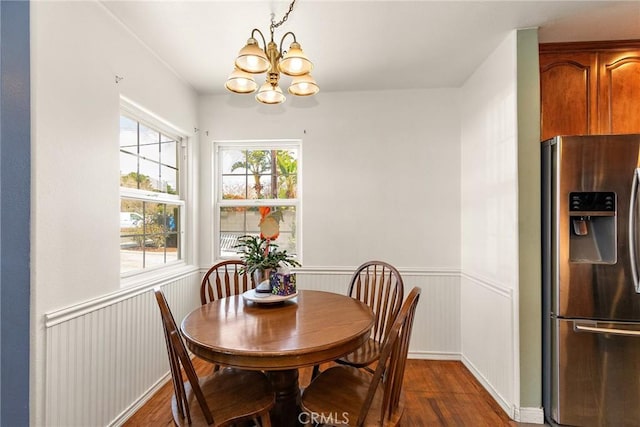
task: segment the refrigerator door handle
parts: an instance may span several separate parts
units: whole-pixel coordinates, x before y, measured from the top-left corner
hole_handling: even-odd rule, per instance
[[[636,168],[634,172],[633,180],[630,199],[629,216],[629,251],[632,276],[636,292],[640,294],[640,280],[638,276],[638,264],[636,244],[636,236],[637,232],[636,227],[636,206],[638,199],[638,195],[640,176],[640,168]]]
[[[583,325],[576,323],[574,325],[574,329],[579,332],[587,332],[623,336],[640,337],[640,330],[632,330],[612,328],[601,327],[595,326]]]

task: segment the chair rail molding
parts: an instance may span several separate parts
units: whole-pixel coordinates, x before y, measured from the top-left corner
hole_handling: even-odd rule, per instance
[[[56,310],[44,313],[45,327],[49,328],[58,324],[100,309],[126,300],[147,292],[155,286],[164,286],[175,281],[199,271],[197,267],[189,266],[173,270],[159,279],[151,280],[146,280],[137,285],[132,285],[111,293],[89,300]]]

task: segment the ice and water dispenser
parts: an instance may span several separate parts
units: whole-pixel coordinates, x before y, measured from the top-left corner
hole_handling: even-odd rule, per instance
[[[615,264],[617,260],[616,227],[616,196],[614,192],[571,192],[569,196],[570,236],[569,249],[570,261],[575,262],[605,264]]]

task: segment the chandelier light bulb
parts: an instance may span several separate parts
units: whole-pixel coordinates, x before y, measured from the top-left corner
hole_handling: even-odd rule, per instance
[[[255,69],[260,67],[261,65],[261,58],[254,56],[246,56],[246,61],[248,68]]]
[[[280,87],[276,85],[277,86],[272,86],[270,82],[265,82],[261,87],[256,96],[256,100],[264,104],[278,104],[283,103],[286,99]]]
[[[300,72],[303,68],[303,61],[299,58],[292,58],[289,63],[289,65],[290,69],[294,72]]]

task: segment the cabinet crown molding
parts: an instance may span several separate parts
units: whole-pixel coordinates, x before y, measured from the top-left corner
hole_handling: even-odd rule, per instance
[[[640,40],[614,40],[610,41],[592,41],[570,42],[542,43],[539,44],[539,53],[570,52],[580,52],[587,51],[591,52],[598,51],[611,51],[635,49],[640,49]]]

